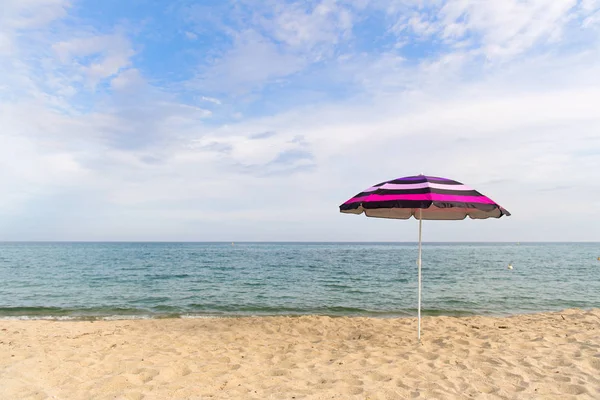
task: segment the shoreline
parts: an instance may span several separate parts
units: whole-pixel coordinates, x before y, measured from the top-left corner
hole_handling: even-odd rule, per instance
[[[569,309],[557,312],[523,314],[507,317],[472,316],[464,317],[436,316],[423,318],[421,344],[416,340],[416,318],[293,316],[219,318],[178,318],[94,321],[0,320],[0,398],[121,399],[328,399],[479,398],[593,399],[600,397],[600,309]]]
[[[277,313],[196,313],[186,312],[156,313],[150,312],[135,314],[79,314],[75,311],[68,315],[26,315],[0,315],[0,321],[92,321],[113,321],[146,320],[191,319],[261,318],[284,317],[296,318],[305,317],[354,318],[391,319],[407,319],[416,318],[416,309],[404,312],[370,312],[366,311],[362,313],[319,313],[303,312],[291,313],[287,312]],[[441,310],[422,310],[422,317],[448,317],[457,318],[476,317],[507,318],[526,315],[567,312],[571,310],[586,311],[600,310],[600,307],[572,307],[567,308],[548,310],[479,313],[475,311],[459,310],[455,311]]]

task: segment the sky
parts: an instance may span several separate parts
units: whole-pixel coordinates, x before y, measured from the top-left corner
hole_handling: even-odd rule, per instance
[[[0,0],[0,240],[152,241],[417,241],[418,223],[414,220],[386,220],[339,213],[339,205],[364,189],[382,181],[421,173],[458,180],[489,196],[513,214],[501,219],[424,222],[424,241],[600,241],[600,0],[431,0],[199,1],[185,0]]]

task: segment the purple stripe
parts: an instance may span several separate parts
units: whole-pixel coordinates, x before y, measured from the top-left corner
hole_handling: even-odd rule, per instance
[[[404,181],[421,180],[425,179],[426,180],[430,179],[437,180],[445,181],[454,182],[453,180],[445,178],[440,177],[426,176],[421,175],[417,176],[403,177],[391,180],[392,181]]]
[[[441,181],[456,182],[456,181],[447,178],[431,176],[426,176],[426,179],[441,180]]]
[[[425,183],[411,183],[405,184],[387,183],[380,187],[381,189],[390,190],[403,190],[425,188],[430,188],[446,190],[468,191],[475,190],[465,185],[450,185],[435,183],[423,182]],[[375,191],[378,188],[374,188]]]
[[[407,177],[394,179],[368,188],[362,191],[361,193],[371,192],[377,190],[381,188],[386,189],[394,189],[389,185],[424,185],[422,186],[415,186],[411,188],[435,187],[433,185],[444,185],[440,183],[421,182],[417,183],[410,183],[418,180],[423,180],[432,179],[442,181],[459,183],[458,182],[445,178],[425,176],[413,176],[411,177]],[[466,185],[458,184],[460,185],[452,185],[455,186],[447,190],[474,190],[472,189],[458,189],[461,187]],[[412,187],[408,187],[403,188],[399,187],[396,189],[407,189]],[[404,181],[408,182],[406,184],[398,183]],[[441,189],[446,189],[441,187],[437,187]],[[397,183],[390,183],[395,182]]]
[[[425,176],[414,176],[410,177],[404,177],[390,180],[393,181],[410,181],[427,179],[427,177]]]
[[[449,202],[479,203],[482,204],[496,204],[492,200],[484,196],[466,196],[450,195],[431,193],[425,194],[411,194],[385,195],[373,194],[356,198],[352,198],[343,204],[348,204],[357,202],[361,202],[365,203],[374,202],[401,200],[426,201]]]

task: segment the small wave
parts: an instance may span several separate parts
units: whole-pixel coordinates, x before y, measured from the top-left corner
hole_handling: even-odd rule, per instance
[[[45,315],[58,316],[66,314],[67,312],[65,309],[57,307],[0,307],[0,316],[8,316],[6,317],[31,315],[35,316],[40,315]]]
[[[161,280],[178,279],[182,279],[191,277],[193,275],[187,274],[155,274],[151,275],[147,275],[146,277],[154,280]]]
[[[60,321],[95,321],[108,320],[106,321],[115,320],[131,320],[154,319],[157,317],[150,315],[117,315],[95,316],[67,316],[45,315],[38,315],[32,316],[24,315],[22,316],[0,316],[0,320],[30,320],[32,321],[37,320]]]
[[[181,317],[179,318],[186,319],[214,319],[227,318],[224,316],[211,315],[193,314],[183,314],[179,316]]]
[[[146,310],[133,308],[109,307],[77,308],[43,307],[0,307],[0,319],[44,320],[89,320],[112,319],[118,318],[125,319],[152,318],[152,314]]]
[[[67,316],[56,316],[48,315],[30,316],[24,315],[22,316],[0,316],[0,320],[45,320],[60,321],[75,320],[78,318]]]
[[[327,288],[334,289],[343,289],[341,290],[347,289],[351,289],[351,286],[340,284],[324,284],[323,286]]]

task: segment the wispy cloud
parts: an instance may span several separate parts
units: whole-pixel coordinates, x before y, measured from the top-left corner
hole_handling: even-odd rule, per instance
[[[202,95],[201,100],[216,104],[216,105],[220,105],[222,104],[221,101],[215,98],[203,96]]]
[[[131,58],[135,53],[131,46],[129,40],[122,35],[116,34],[110,35],[97,35],[79,38],[71,39],[59,42],[53,45],[53,49],[57,54],[62,66],[67,66],[71,73],[70,78],[75,81],[83,81],[93,88],[103,80],[118,76],[119,72],[125,69],[131,65]]]
[[[70,5],[68,1],[64,0],[30,0],[26,1],[10,0],[5,0],[2,5],[2,12],[0,15],[0,55],[13,55],[20,52],[19,41],[28,39],[19,37],[23,32],[36,33],[45,28],[51,23],[67,15],[67,11]]]
[[[598,9],[596,2],[580,2],[576,0],[564,0],[552,2],[537,0],[524,1],[512,0],[497,2],[485,2],[464,0],[432,3],[436,5],[425,7],[418,7],[407,12],[406,8],[393,9],[389,11],[398,19],[391,30],[399,35],[413,35],[421,39],[437,39],[448,45],[460,48],[464,47],[489,59],[504,59],[520,55],[535,47],[554,45],[566,39],[572,39],[567,36],[573,29],[578,30],[592,28],[594,24],[590,19]]]

